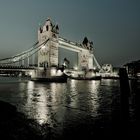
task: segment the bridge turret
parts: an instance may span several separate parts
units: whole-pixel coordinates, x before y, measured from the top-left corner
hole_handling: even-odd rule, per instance
[[[38,64],[39,68],[41,65],[41,67],[45,65],[46,64],[48,65],[46,66],[58,65],[58,39],[59,29],[58,25],[54,25],[50,19],[51,18],[48,18],[45,23],[42,27],[40,26],[38,30],[38,40],[40,45],[41,43],[42,44],[41,50],[38,53]],[[45,44],[43,44],[42,43],[46,41],[47,40],[49,39],[49,41]]]
[[[81,67],[85,69],[93,69],[93,61],[94,57],[93,52],[93,42],[88,40],[88,39],[89,38],[85,37],[82,43],[82,47],[85,49],[81,52],[81,58],[80,56],[81,63]]]
[[[40,26],[38,30],[38,40],[40,44],[49,38],[52,38],[52,31],[53,25],[50,19],[48,18],[45,23],[42,27]]]
[[[91,50],[93,49],[93,42],[89,41],[87,37],[85,37],[82,43],[84,48]]]

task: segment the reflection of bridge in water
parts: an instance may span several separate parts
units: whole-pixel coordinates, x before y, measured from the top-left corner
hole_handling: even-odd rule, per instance
[[[38,29],[38,41],[29,49],[23,52],[10,57],[6,58],[0,60],[0,74],[14,74],[20,75],[18,74],[30,75],[33,77],[41,76],[44,72],[44,70],[47,70],[45,76],[54,76],[56,73],[56,71],[54,75],[54,68],[58,69],[63,67],[68,69],[80,71],[85,70],[92,70],[99,71],[101,68],[96,59],[93,52],[94,52],[93,47],[93,43],[90,41],[85,37],[83,42],[81,44],[70,41],[67,40],[59,36],[59,29],[58,25],[54,25],[50,19],[47,19],[45,24]]]

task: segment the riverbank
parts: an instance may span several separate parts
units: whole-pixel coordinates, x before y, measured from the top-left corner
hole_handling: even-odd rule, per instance
[[[0,101],[0,111],[1,109],[0,118],[0,139],[15,140],[30,140],[28,139],[37,140],[42,140],[41,130],[39,130],[39,126],[33,120],[27,119],[25,115],[17,111],[16,107],[6,102]]]
[[[103,119],[96,120],[94,125],[93,126],[92,122],[87,122],[87,124],[84,122],[79,124],[75,124],[75,127],[69,128],[65,128],[63,135],[59,136],[56,135],[54,131],[53,133],[53,128],[48,129],[50,128],[45,124],[44,126],[40,126],[34,121],[30,119],[27,119],[25,115],[21,113],[17,112],[17,110],[15,106],[11,105],[8,103],[1,101],[0,102],[0,107],[2,114],[1,112],[0,119],[0,139],[15,140],[30,140],[28,139],[35,140],[57,140],[62,139],[60,140],[67,139],[76,139],[80,138],[81,139],[85,139],[89,140],[93,138],[102,138],[102,137],[110,139],[113,138],[122,138],[128,136],[136,136],[138,135],[133,135],[137,133],[134,133],[135,129],[133,129],[126,134],[125,130],[120,129],[120,127],[116,127],[114,132],[113,134],[110,126],[105,128],[103,123],[107,123],[105,117],[104,119],[105,122],[101,122],[103,121]],[[120,136],[120,131],[122,131],[121,134]]]
[[[45,123],[42,127],[33,120],[29,119],[23,114],[17,111],[16,107],[6,102],[0,101],[0,109],[2,113],[1,112],[0,119],[0,139],[15,140],[61,140],[65,139],[69,140],[70,139],[76,139],[80,138],[81,139],[85,139],[89,140],[95,138],[109,138],[107,139],[115,138],[115,137],[119,138],[123,137],[123,135],[120,135],[120,127],[116,129],[114,134],[112,130],[111,129],[111,124],[107,125],[105,125],[107,122],[107,118],[99,118],[99,119],[95,121],[94,126],[92,121],[91,123],[90,121],[86,123],[84,122],[78,123],[71,127],[65,128],[62,135],[56,135],[56,134],[53,129],[56,129],[54,128],[50,128]],[[124,136],[131,135],[132,134],[128,133]]]
[[[42,126],[37,123],[33,120],[29,119],[22,113],[18,112],[16,107],[6,102],[0,101],[0,108],[1,112],[0,119],[0,139],[15,140],[55,140],[62,139],[60,140],[67,139],[79,139],[77,138],[85,139],[89,139],[97,136],[100,137],[103,135],[106,135],[107,137],[111,134],[109,130],[99,126],[104,122],[99,122],[102,120],[95,122],[94,127],[92,122],[83,122],[78,123],[80,122],[75,123],[75,125],[71,127],[65,128],[62,134],[63,135],[58,135],[53,131],[55,130],[55,126],[53,126],[54,128],[48,128],[50,127],[45,124]]]

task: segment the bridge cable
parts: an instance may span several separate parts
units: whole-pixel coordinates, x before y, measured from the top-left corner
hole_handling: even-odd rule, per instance
[[[37,50],[29,56],[24,57],[26,58],[21,59],[20,59],[17,61],[6,63],[0,63],[2,64],[6,64],[19,62],[26,59],[27,58],[30,57],[41,49],[43,46],[41,48],[40,46],[44,44],[44,45],[50,40],[48,39],[42,43],[38,46],[35,46],[35,43],[34,46],[35,47],[33,47],[30,49],[21,53],[14,56],[8,58],[0,59],[0,61],[3,61],[13,59],[20,56],[24,56],[24,54],[28,54],[30,52],[34,52],[32,51]],[[35,49],[39,48],[38,50]],[[38,43],[37,42],[37,44],[38,44]]]

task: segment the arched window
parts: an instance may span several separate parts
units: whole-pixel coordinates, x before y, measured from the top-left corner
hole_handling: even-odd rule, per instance
[[[50,30],[49,29],[48,24],[46,27],[46,31]]]
[[[40,33],[44,32],[43,31],[41,27],[40,28]]]

